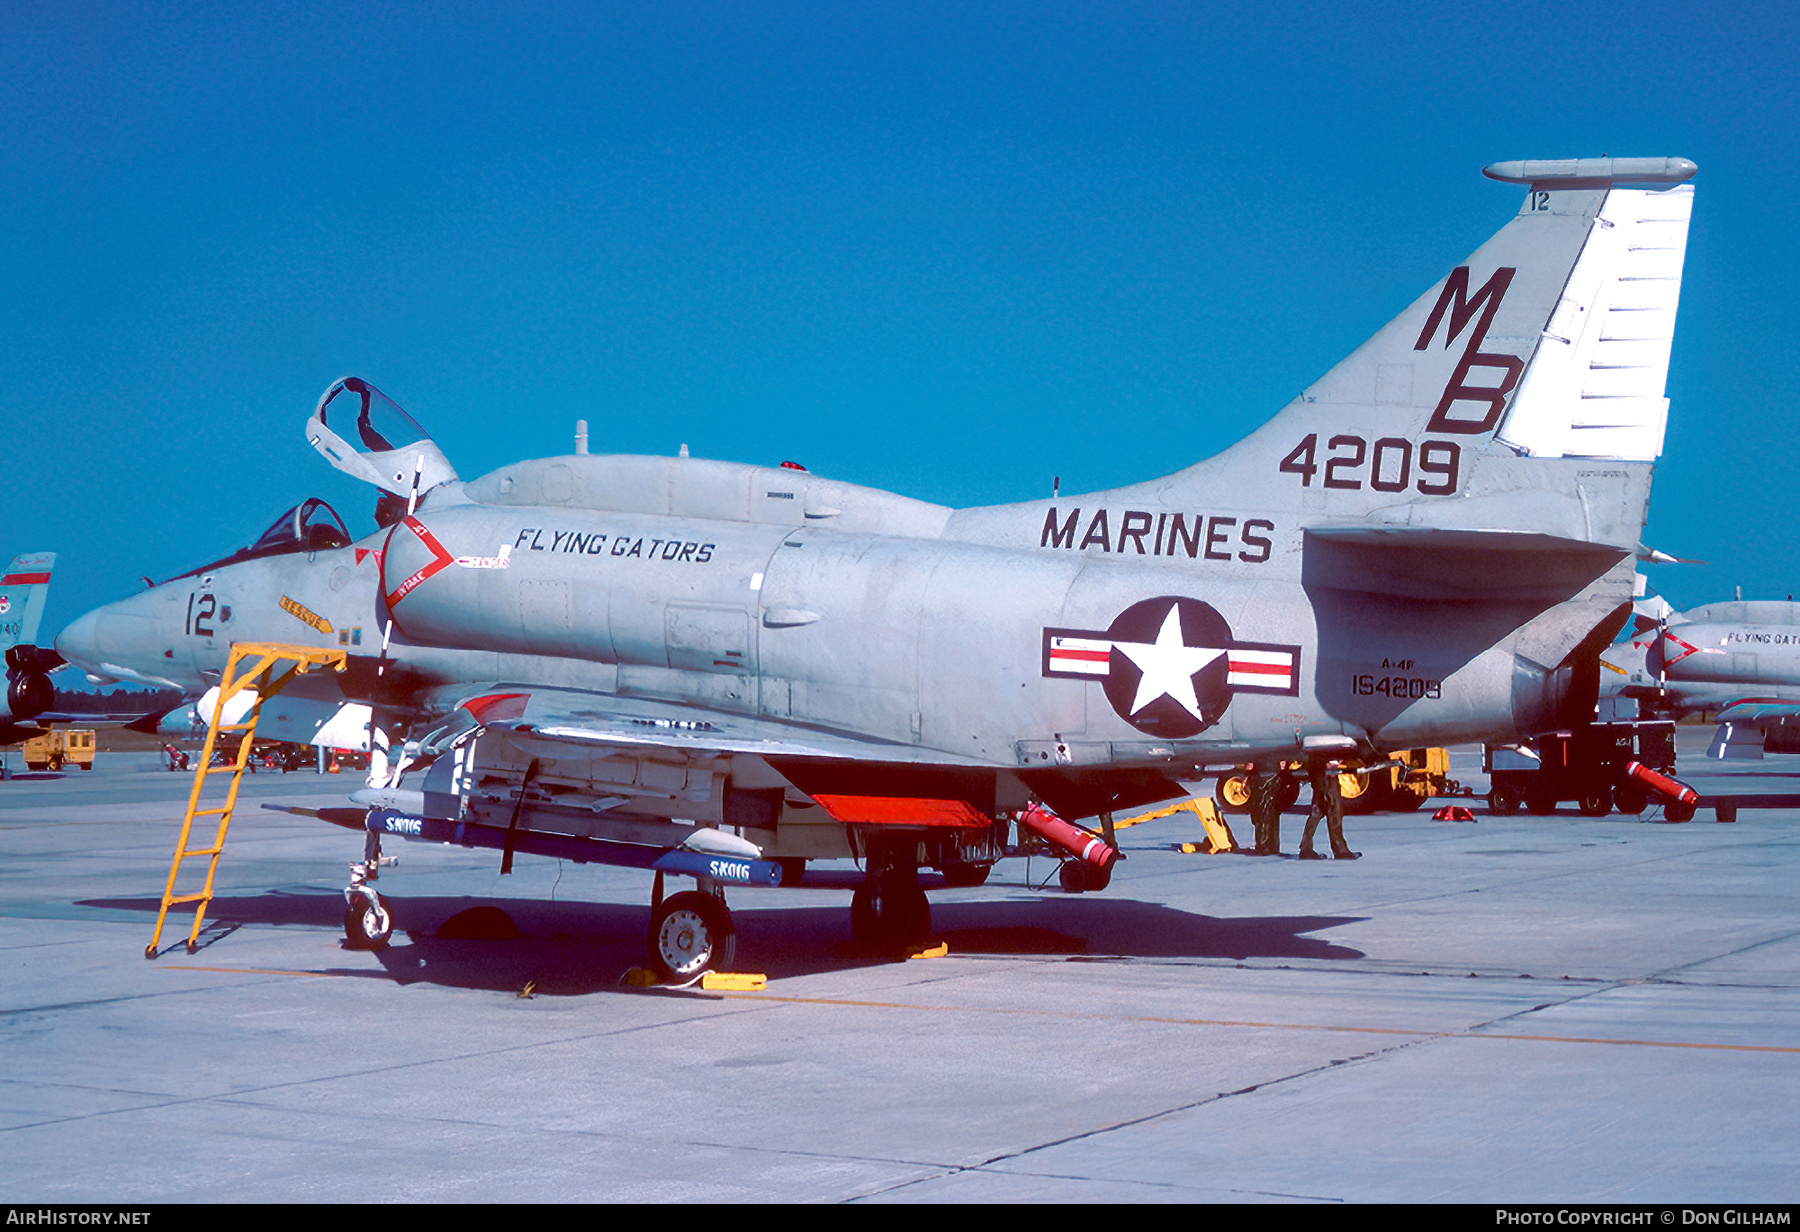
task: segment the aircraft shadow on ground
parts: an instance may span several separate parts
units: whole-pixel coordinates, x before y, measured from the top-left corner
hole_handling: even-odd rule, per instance
[[[387,977],[404,984],[423,983],[482,990],[577,995],[614,987],[627,969],[643,964],[648,905],[462,897],[395,897],[388,900],[396,922],[392,943],[375,955]],[[1033,957],[1091,961],[1117,958],[1350,960],[1364,957],[1362,951],[1306,935],[1359,921],[1359,916],[1212,917],[1106,894],[1074,896],[1052,891],[1029,897],[1012,887],[1001,887],[993,897],[933,902],[933,940],[946,942],[952,955]],[[817,906],[757,908],[754,891],[741,891],[731,897],[738,938],[736,970],[762,972],[775,979],[876,965],[888,961],[857,946],[849,936],[848,903],[835,894]],[[331,956],[342,952],[343,899],[335,894],[278,892],[255,896],[215,898],[198,949],[215,959],[229,958],[231,935],[246,926],[299,926],[337,933],[319,950],[320,969],[331,970]],[[158,899],[83,900],[78,906],[155,914]],[[163,930],[164,951],[179,955],[190,917],[176,911]],[[368,969],[342,968],[343,975],[374,976]]]

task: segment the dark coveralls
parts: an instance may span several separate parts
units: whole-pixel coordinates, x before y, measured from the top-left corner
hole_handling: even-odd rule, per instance
[[[1265,771],[1258,768],[1252,775],[1249,785],[1249,807],[1255,831],[1255,846],[1251,855],[1280,855],[1279,825],[1282,791],[1285,775],[1278,769]]]
[[[1327,824],[1328,836],[1333,856],[1342,859],[1356,859],[1359,854],[1348,849],[1342,830],[1343,803],[1338,768],[1334,763],[1320,762],[1311,769],[1312,801],[1303,834],[1300,854],[1302,858],[1322,858],[1313,850],[1313,841],[1320,819],[1324,818]]]

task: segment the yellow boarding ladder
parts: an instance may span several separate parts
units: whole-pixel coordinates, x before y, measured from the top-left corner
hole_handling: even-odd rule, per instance
[[[262,706],[293,679],[313,666],[330,666],[342,672],[346,664],[346,650],[277,643],[233,643],[220,684],[151,941],[145,951],[146,958],[155,958],[163,925],[171,906],[192,902],[197,904],[186,948],[192,954],[195,950],[242,778],[252,750],[254,734]],[[210,857],[203,888],[199,892],[177,895],[174,889],[183,860],[203,856]],[[230,772],[228,792],[222,807],[200,809],[200,799],[208,774]],[[228,724],[221,722],[229,700],[246,687],[254,687],[256,699],[242,723]],[[211,766],[216,739],[223,732],[242,732],[234,765]],[[203,816],[218,816],[217,831],[211,846],[191,850],[188,845],[195,818]],[[285,662],[293,664],[278,676],[274,674],[278,664]],[[255,660],[245,671],[238,670],[245,660]]]

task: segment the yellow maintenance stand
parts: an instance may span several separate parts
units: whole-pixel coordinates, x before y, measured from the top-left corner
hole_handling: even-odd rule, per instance
[[[1178,843],[1176,849],[1188,854],[1221,854],[1236,850],[1235,841],[1215,802],[1205,797],[1196,797],[1121,821],[1116,825],[1119,829],[1183,812],[1193,812],[1201,822],[1207,837],[1200,843]]]
[[[262,706],[298,675],[315,666],[328,666],[342,672],[346,664],[347,651],[278,643],[244,643],[232,645],[202,749],[151,942],[145,949],[146,958],[156,958],[162,927],[172,905],[197,903],[186,947],[190,954],[195,951],[243,774],[251,752],[255,730]],[[209,857],[203,888],[197,893],[177,895],[174,888],[184,859]],[[208,775],[228,772],[231,776],[223,806],[200,808],[200,800]],[[246,688],[254,688],[256,700],[241,723],[226,724],[221,721],[231,698]],[[188,845],[195,818],[206,816],[218,816],[217,831],[210,846],[191,850]],[[241,732],[235,763],[217,766],[210,765],[219,734]],[[277,667],[283,663],[292,665],[277,675]]]

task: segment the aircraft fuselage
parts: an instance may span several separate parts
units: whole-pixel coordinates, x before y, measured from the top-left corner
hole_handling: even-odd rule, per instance
[[[86,617],[63,636],[64,651],[197,692],[216,681],[231,641],[282,641],[339,647],[372,661],[391,612],[391,669],[422,688],[485,680],[673,702],[853,735],[967,764],[1014,767],[1240,762],[1297,748],[1302,737],[1331,733],[1385,748],[1440,743],[1534,725],[1555,702],[1554,657],[1541,664],[1519,652],[1536,604],[1504,595],[1489,602],[1366,594],[1305,580],[1309,546],[1290,515],[1122,509],[1104,550],[1074,550],[1046,528],[1072,520],[1080,499],[1013,507],[1012,544],[945,539],[946,511],[887,494],[775,470],[695,460],[572,457],[510,466],[350,547],[247,561],[173,581]],[[726,485],[763,493],[774,512],[767,521],[505,501],[579,475],[582,491],[627,492],[639,474],[703,470],[713,495]],[[897,518],[916,534],[885,534],[869,528]]]

